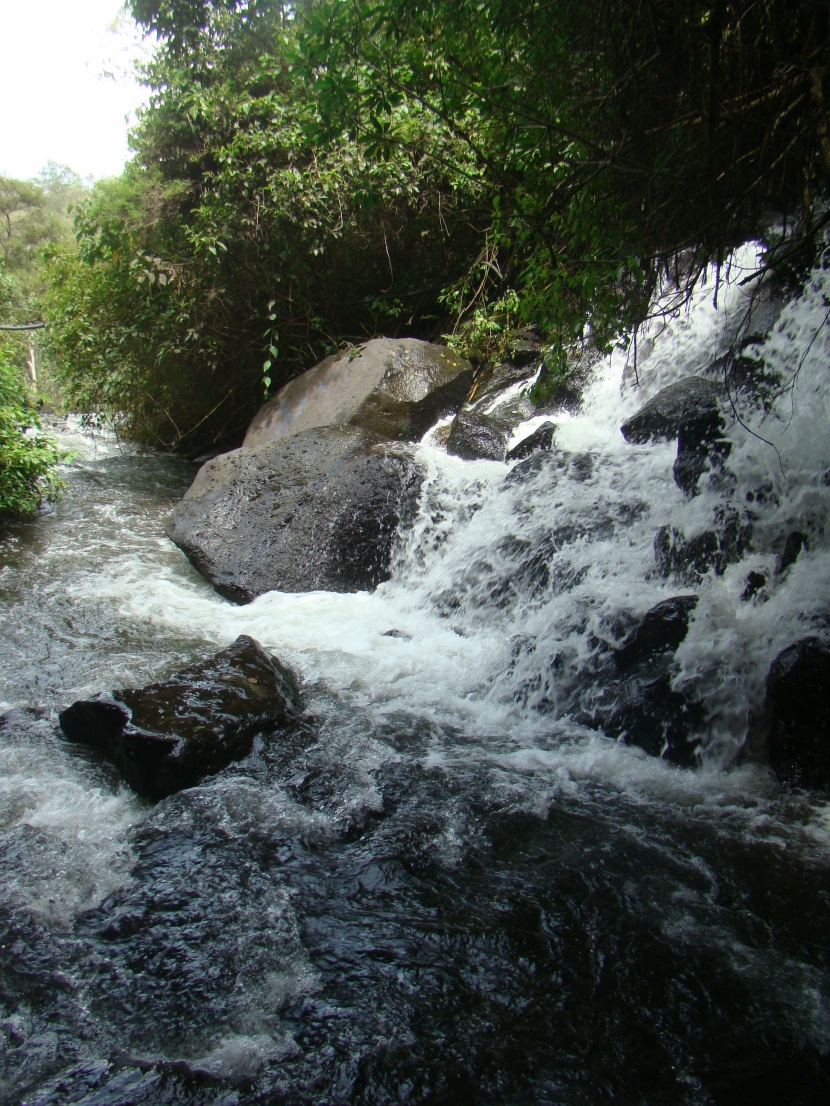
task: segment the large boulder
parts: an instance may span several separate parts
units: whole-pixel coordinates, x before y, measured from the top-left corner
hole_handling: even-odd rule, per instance
[[[342,592],[370,590],[389,577],[393,542],[399,526],[413,515],[424,473],[401,447],[386,445],[368,431],[357,428],[324,427],[308,429],[254,448],[242,448],[216,458],[204,465],[167,526],[168,535],[224,597],[245,603],[270,590],[294,592],[325,590]]]
[[[830,642],[819,637],[807,637],[796,642],[784,650],[775,658],[768,673],[766,706],[769,723],[768,757],[771,767],[784,782],[802,786],[824,788],[830,787]]]
[[[731,449],[731,443],[722,437],[723,420],[718,399],[718,390],[714,383],[701,377],[687,377],[663,389],[621,426],[621,432],[627,441],[637,444],[676,439],[678,443],[677,454],[673,469],[674,482],[688,496],[696,495],[699,478],[707,469],[720,470]]]
[[[169,680],[140,689],[126,689],[93,699],[77,701],[59,715],[61,730],[70,741],[88,745],[117,767],[127,783],[138,793],[155,801],[197,783],[250,753],[256,734],[294,728],[301,714],[300,696],[292,673],[279,662],[268,655],[254,639],[242,635],[232,645],[208,660],[188,667],[172,675]]]
[[[700,377],[687,377],[661,390],[635,414],[623,423],[620,429],[626,441],[636,444],[675,439],[683,432],[687,439],[699,441],[716,436],[722,427],[722,418],[717,396],[717,388],[712,382]]]
[[[418,441],[438,419],[458,409],[471,388],[474,368],[464,358],[445,347],[410,338],[400,339],[378,338],[362,346],[328,358],[285,386],[261,408],[248,429],[243,446],[256,447],[291,436],[314,427],[333,426],[364,428],[383,438],[405,441]]]

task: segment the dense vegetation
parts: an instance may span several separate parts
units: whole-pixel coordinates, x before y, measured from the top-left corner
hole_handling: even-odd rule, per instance
[[[0,177],[0,326],[16,326],[38,318],[47,281],[43,261],[43,250],[60,244],[68,249],[73,240],[73,226],[67,209],[87,192],[79,178],[66,168],[49,164],[36,183]],[[0,330],[0,516],[23,515],[33,512],[43,500],[53,498],[61,486],[55,468],[59,455],[54,445],[40,433],[31,376],[39,358],[39,344],[36,333]]]
[[[830,74],[828,8],[808,0],[311,0],[290,5],[271,0],[132,0],[135,19],[158,36],[159,48],[145,75],[154,93],[134,137],[135,157],[122,178],[98,186],[77,217],[78,251],[55,251],[47,310],[64,384],[75,404],[121,414],[130,432],[146,441],[192,449],[234,443],[261,398],[338,343],[381,332],[432,335],[449,332],[471,352],[487,352],[512,325],[536,325],[550,346],[554,380],[578,344],[589,339],[601,349],[629,334],[644,316],[659,274],[670,273],[688,290],[706,264],[722,262],[731,245],[768,227],[773,212],[789,224],[786,240],[770,243],[769,263],[794,274],[815,256],[823,224],[830,169],[825,92]]]

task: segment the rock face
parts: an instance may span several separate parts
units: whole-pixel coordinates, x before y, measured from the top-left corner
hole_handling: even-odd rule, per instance
[[[116,691],[111,696],[77,701],[59,715],[61,729],[70,741],[89,745],[118,768],[126,782],[138,793],[155,801],[194,784],[249,754],[256,734],[294,728],[302,710],[298,690],[292,672],[267,655],[254,639],[241,635],[234,644],[209,660],[182,670],[165,682],[141,689]]]
[[[357,428],[322,427],[309,429],[255,448],[243,448],[221,456],[204,465],[167,526],[168,536],[183,550],[197,569],[228,599],[245,603],[269,590],[304,591],[321,589],[341,592],[372,589],[388,577],[392,548],[398,526],[412,515],[424,474],[404,451],[383,445],[377,436]]]
[[[401,441],[417,441],[441,417],[459,408],[473,383],[473,368],[465,359],[444,347],[414,339],[393,339],[379,338],[348,352],[328,358],[282,388],[276,396],[262,407],[251,424],[243,443],[244,447],[256,447],[321,426],[361,427],[383,438]]]
[[[638,412],[621,426],[621,432],[627,441],[638,445],[654,441],[678,439],[677,457],[673,469],[674,482],[688,496],[696,495],[699,478],[707,468],[721,468],[732,445],[721,436],[723,425],[716,386],[710,381],[700,377],[687,377],[663,389]]]
[[[784,782],[801,786],[824,788],[830,787],[830,642],[816,637],[808,637],[796,642],[778,655],[771,666],[767,679],[767,712],[769,720],[768,757],[771,767]]]

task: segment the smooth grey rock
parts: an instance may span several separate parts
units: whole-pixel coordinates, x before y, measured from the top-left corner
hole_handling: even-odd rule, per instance
[[[270,657],[254,639],[244,635],[209,660],[188,667],[172,675],[169,680],[143,688],[115,691],[112,695],[77,701],[59,715],[60,726],[68,740],[90,746],[117,767],[128,784],[138,793],[155,801],[191,785],[249,754],[256,733],[292,728],[301,714],[300,697],[294,677],[280,662]]]
[[[220,593],[234,601],[246,602],[272,589],[293,592],[325,590],[344,592],[372,589],[388,577],[392,546],[399,525],[412,516],[424,473],[404,450],[381,444],[377,436],[358,428],[312,428],[255,448],[240,448],[205,464],[168,523],[167,534]]]
[[[262,407],[251,423],[243,443],[244,447],[255,447],[286,438],[311,428],[325,426],[360,427],[392,440],[417,441],[440,418],[460,407],[472,385],[473,369],[469,362],[446,347],[411,338],[399,339],[379,338],[341,354],[331,356],[286,385]]]

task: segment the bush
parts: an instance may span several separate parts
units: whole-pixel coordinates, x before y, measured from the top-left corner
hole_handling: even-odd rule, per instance
[[[36,412],[27,402],[13,343],[6,339],[0,339],[0,515],[24,516],[33,513],[44,500],[54,500],[59,493],[62,483],[55,469],[61,455],[54,442],[41,435]]]

